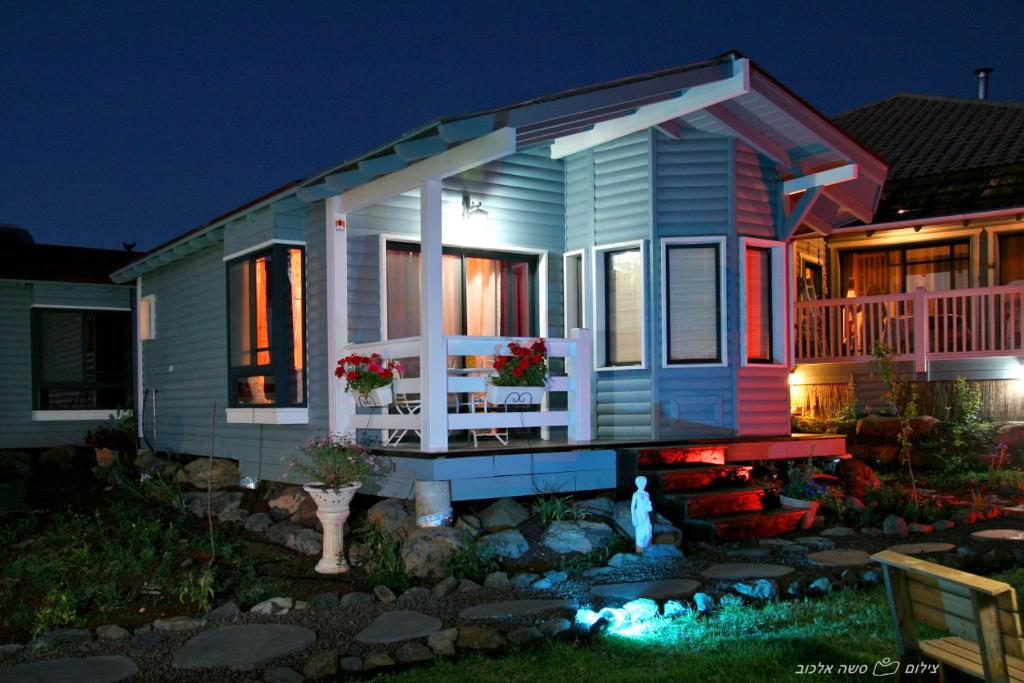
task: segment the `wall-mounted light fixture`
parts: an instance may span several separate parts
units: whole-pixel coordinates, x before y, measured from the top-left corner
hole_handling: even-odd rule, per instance
[[[463,192],[462,200],[463,214],[463,218],[465,223],[473,227],[485,227],[488,222],[488,212],[482,208],[482,202],[472,202],[468,192]]]

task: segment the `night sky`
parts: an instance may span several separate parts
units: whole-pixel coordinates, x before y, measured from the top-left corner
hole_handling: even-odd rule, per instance
[[[1023,2],[643,2],[303,2],[48,2],[44,0],[0,0],[0,222],[21,224],[40,242],[115,247],[125,240],[150,248],[288,181],[303,178],[380,145],[439,116],[467,113],[579,86],[705,59],[737,48],[825,113],[832,114],[900,92],[973,97],[975,67],[993,65],[992,99],[1024,101],[1024,44],[1018,33],[1024,17]]]

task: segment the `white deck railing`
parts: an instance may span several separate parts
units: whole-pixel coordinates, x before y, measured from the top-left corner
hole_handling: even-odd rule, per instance
[[[918,370],[923,371],[931,358],[959,358],[1010,355],[1024,355],[1024,285],[1012,285],[932,292],[920,289],[912,293],[798,302],[795,307],[795,360],[800,363],[870,360],[877,344],[892,347],[894,360],[913,360]]]
[[[550,427],[567,427],[570,441],[589,441],[592,437],[591,411],[593,406],[591,383],[593,362],[590,330],[573,329],[570,338],[546,338],[550,371],[545,399],[536,410],[506,411],[503,406],[491,406],[487,411],[467,409],[469,402],[459,397],[486,392],[486,370],[481,368],[479,374],[460,370],[474,364],[465,359],[509,354],[508,343],[514,341],[523,343],[532,342],[535,338],[517,338],[450,336],[445,338],[450,370],[446,378],[449,409],[447,416],[448,430],[478,430],[540,427],[545,439]],[[424,393],[420,376],[415,376],[421,350],[420,337],[345,346],[344,353],[367,355],[378,352],[384,359],[398,359],[409,369],[406,376],[392,382],[397,401],[386,411],[379,409],[363,410],[348,416],[350,428],[385,431],[421,431],[423,418],[415,404]],[[565,395],[565,409],[552,410],[550,406],[553,393]],[[551,363],[551,359],[564,359],[564,363]]]

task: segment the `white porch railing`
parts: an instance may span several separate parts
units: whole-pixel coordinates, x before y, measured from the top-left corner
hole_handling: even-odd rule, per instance
[[[924,371],[931,358],[960,358],[1008,355],[1024,355],[1024,285],[1011,285],[935,292],[919,289],[913,293],[798,302],[795,307],[795,358],[798,363],[809,363],[870,360],[877,343],[892,347],[894,360],[913,360],[918,371]]]
[[[444,337],[451,370],[446,378],[450,409],[447,414],[448,430],[479,430],[540,427],[545,440],[551,427],[567,427],[569,440],[575,442],[589,441],[592,437],[592,392],[591,385],[593,364],[591,333],[585,329],[573,329],[570,338],[545,338],[549,359],[564,359],[564,372],[557,362],[549,375],[546,396],[538,411],[504,411],[500,405],[485,412],[457,412],[450,408],[467,402],[454,400],[453,396],[485,393],[487,380],[485,374],[466,374],[453,368],[467,368],[466,358],[508,354],[508,342],[530,342],[533,338],[511,338],[456,336]],[[357,412],[352,401],[346,411],[347,429],[367,429],[387,431],[422,431],[424,417],[419,410],[410,413],[407,408],[416,403],[404,403],[407,411],[402,413],[404,400],[418,401],[425,393],[419,376],[407,376],[393,381],[393,391],[400,400],[386,412],[379,409]],[[397,359],[411,369],[417,367],[421,353],[421,338],[415,337],[346,346],[343,354],[357,353],[363,355],[377,353],[386,359]],[[550,406],[552,394],[564,394],[566,409],[552,410]]]

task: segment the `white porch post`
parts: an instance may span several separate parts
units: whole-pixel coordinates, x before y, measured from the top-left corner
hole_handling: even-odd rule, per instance
[[[919,287],[915,290],[913,299],[914,347],[915,373],[925,373],[928,369],[928,358],[930,341],[929,334],[929,319],[930,313],[926,297],[927,291],[923,287]]]
[[[592,425],[592,370],[593,366],[592,349],[592,335],[589,329],[574,328],[570,332],[570,338],[576,341],[573,355],[568,360],[569,380],[568,405],[569,415],[568,436],[569,442],[578,443],[593,440]]]
[[[420,367],[421,380],[422,418],[421,448],[425,451],[444,451],[448,445],[448,422],[447,351],[443,328],[442,267],[442,205],[441,180],[434,178],[421,183],[420,191],[421,270],[420,275],[421,344]]]
[[[355,413],[354,399],[344,390],[344,383],[334,376],[337,361],[343,356],[347,340],[348,325],[347,312],[347,218],[339,210],[341,198],[333,197],[325,200],[326,273],[328,356],[326,363],[329,431],[354,436],[354,430],[351,426],[351,418]]]

